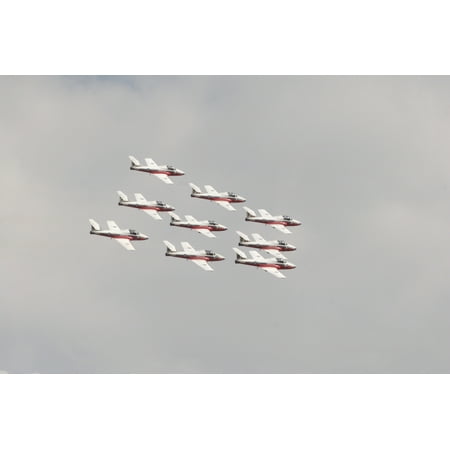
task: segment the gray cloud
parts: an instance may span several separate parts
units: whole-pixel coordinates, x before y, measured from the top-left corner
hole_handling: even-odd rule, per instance
[[[447,344],[450,339],[447,265],[450,251],[448,196],[450,81],[448,77],[61,77],[1,77],[0,123],[2,211],[0,310],[0,366],[9,372],[449,372],[450,366]],[[299,217],[305,224],[288,238],[300,248],[291,258],[298,268],[279,281],[258,270],[234,265],[232,247],[236,242],[235,229],[275,238],[279,235],[273,230],[243,222],[244,211],[230,213],[214,205],[189,198],[188,181],[235,191],[248,198],[248,206]],[[117,206],[116,189],[170,202],[179,213],[217,219],[231,228],[214,240],[157,222],[142,214]],[[215,264],[216,272],[204,273],[192,264],[163,257],[165,237],[175,243],[188,239],[195,247],[210,247],[228,256],[225,262]],[[89,236],[89,216],[102,223],[111,218],[124,226],[133,226],[151,236],[131,255],[109,240]],[[169,187],[154,178],[128,171],[128,153],[176,165],[188,173]]]

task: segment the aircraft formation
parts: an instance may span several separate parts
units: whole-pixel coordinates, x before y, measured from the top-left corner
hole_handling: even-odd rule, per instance
[[[243,251],[236,247],[232,248],[236,254],[235,263],[259,268],[278,278],[286,278],[282,271],[296,268],[295,264],[288,261],[283,252],[295,251],[297,247],[282,240],[267,240],[257,233],[252,233],[251,238],[240,231],[236,231],[239,237],[238,246],[253,248],[249,251],[250,257]],[[144,212],[149,215],[155,220],[163,220],[160,213],[166,213],[171,217],[170,226],[191,229],[209,238],[216,238],[215,232],[222,232],[228,229],[225,225],[220,224],[214,220],[198,220],[191,215],[185,215],[184,220],[175,213],[174,207],[160,200],[149,201],[140,193],[134,193],[134,200],[130,200],[128,196],[121,191],[117,191],[119,198],[118,205],[136,209]],[[211,250],[196,250],[186,241],[181,242],[182,250],[177,250],[171,242],[164,240],[166,248],[165,256],[185,259],[194,263],[205,271],[214,271],[209,263],[226,260],[224,256]],[[132,241],[148,240],[148,236],[133,229],[121,229],[114,220],[106,220],[107,228],[103,230],[94,219],[88,219],[91,226],[90,234],[112,238],[127,250],[135,250]],[[192,190],[190,197],[214,202],[229,211],[236,211],[232,204],[247,202],[245,198],[233,192],[219,192],[210,185],[205,185],[203,191],[193,183],[189,183]],[[287,227],[300,226],[301,222],[286,215],[274,216],[264,209],[258,209],[259,215],[249,208],[244,206],[246,214],[245,221],[267,225],[285,234],[292,233]],[[173,184],[171,177],[184,176],[185,172],[171,165],[158,165],[150,158],[145,158],[145,164],[141,164],[134,156],[129,156],[131,163],[130,170],[147,173],[155,176],[167,184]],[[264,257],[254,248],[268,253],[271,257]]]

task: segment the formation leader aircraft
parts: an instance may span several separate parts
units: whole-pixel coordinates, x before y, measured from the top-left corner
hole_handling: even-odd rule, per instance
[[[201,268],[206,271],[213,271],[213,268],[207,262],[221,261],[225,259],[223,256],[210,250],[196,250],[187,242],[181,242],[181,245],[184,251],[177,251],[174,245],[169,242],[170,241],[163,241],[167,248],[165,255],[179,258],[183,258],[191,261],[197,265]]]
[[[155,163],[151,158],[145,158],[146,165],[141,165],[139,161],[135,157],[130,155],[129,158],[131,162],[130,170],[134,170],[148,173],[154,175],[167,184],[173,184],[169,177],[174,176],[181,176],[185,174],[182,170],[176,168],[170,165],[164,165],[160,166]]]
[[[108,237],[113,239],[121,245],[127,250],[136,250],[133,246],[130,241],[141,240],[146,240],[149,238],[145,234],[137,232],[136,230],[130,229],[125,229],[123,230],[119,228],[115,221],[109,220],[107,222],[108,229],[102,230],[97,222],[93,219],[89,219],[91,226],[90,234],[98,235]]]
[[[259,209],[258,211],[261,216],[257,216],[255,212],[249,208],[244,206],[243,207],[247,214],[245,219],[246,221],[257,222],[269,225],[274,228],[286,234],[290,234],[292,232],[285,227],[296,226],[302,225],[301,222],[293,219],[289,216],[284,215],[282,216],[273,216],[264,209]]]
[[[121,191],[117,191],[120,198],[119,205],[134,208],[141,210],[146,213],[152,217],[156,220],[162,220],[162,218],[157,212],[166,212],[173,211],[176,209],[171,206],[159,200],[155,201],[147,201],[143,195],[139,193],[134,194],[136,201],[129,201],[128,196]]]
[[[207,192],[202,192],[201,189],[194,184],[193,183],[189,183],[192,189],[191,197],[213,201],[226,209],[230,211],[235,211],[235,208],[230,203],[238,203],[245,202],[246,199],[232,192],[224,192],[218,193],[213,187],[209,185],[205,185],[205,191]]]
[[[275,257],[280,258],[287,259],[281,252],[292,251],[296,250],[296,246],[289,244],[283,240],[273,240],[269,241],[265,240],[262,236],[256,233],[251,234],[252,239],[240,231],[236,231],[240,238],[239,246],[251,247],[263,250]]]
[[[260,268],[265,271],[278,278],[286,278],[279,270],[295,269],[293,268],[297,267],[283,258],[265,258],[260,255],[257,251],[253,250],[249,251],[251,258],[247,258],[246,254],[238,248],[232,248],[237,254],[235,262],[237,264],[241,264],[254,266]]]
[[[170,212],[171,220],[170,225],[175,226],[187,228],[194,230],[208,237],[213,238],[217,237],[211,231],[224,231],[228,229],[225,226],[220,224],[213,220],[207,220],[199,221],[192,216],[186,214],[184,222],[177,214]]]

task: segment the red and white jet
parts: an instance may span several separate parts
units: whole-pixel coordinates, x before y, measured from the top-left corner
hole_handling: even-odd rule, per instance
[[[205,185],[206,192],[202,193],[200,188],[193,183],[189,183],[192,189],[191,197],[213,201],[226,209],[230,211],[235,211],[235,208],[230,203],[238,203],[245,202],[246,199],[232,192],[224,192],[220,193],[216,191],[213,187],[209,185]]]
[[[245,220],[248,221],[262,223],[270,226],[286,234],[290,234],[292,232],[285,227],[292,226],[297,226],[301,225],[301,222],[293,219],[289,216],[284,215],[282,216],[273,216],[264,209],[259,209],[258,211],[261,216],[257,216],[255,212],[249,208],[244,206],[243,207],[247,214]]]
[[[130,155],[129,158],[131,161],[131,165],[130,170],[134,170],[148,173],[154,175],[167,184],[173,184],[169,177],[174,176],[181,176],[185,174],[182,170],[176,168],[170,165],[166,165],[160,166],[155,163],[151,158],[145,158],[146,165],[141,165],[139,161],[135,157]]]
[[[156,220],[162,220],[162,218],[157,212],[168,212],[176,210],[171,206],[159,200],[155,201],[147,201],[143,195],[139,193],[134,194],[136,201],[129,201],[128,196],[121,191],[117,191],[120,198],[119,205],[134,208],[141,210],[149,215]]]
[[[175,226],[187,228],[194,230],[208,237],[213,238],[217,237],[210,231],[224,231],[228,228],[220,224],[213,220],[207,220],[199,221],[192,216],[188,215],[185,216],[186,221],[182,221],[180,217],[174,213],[170,212],[171,220],[170,225]]]
[[[183,251],[176,251],[175,246],[168,241],[163,241],[167,248],[165,255],[174,257],[183,258],[191,261],[206,271],[213,271],[214,269],[207,262],[221,261],[225,259],[223,256],[217,253],[210,250],[196,250],[187,242],[181,242],[181,246],[183,247]]]
[[[261,256],[257,251],[253,250],[249,252],[252,258],[248,258],[244,252],[237,248],[233,248],[237,255],[235,262],[237,264],[241,264],[254,266],[263,270],[278,278],[287,278],[278,270],[283,270],[294,269],[296,266],[283,258],[270,258],[268,259]]]
[[[251,235],[253,239],[252,241],[248,236],[238,230],[237,233],[240,237],[239,246],[242,246],[256,248],[263,250],[277,258],[287,259],[281,252],[292,251],[296,250],[296,246],[289,244],[283,240],[276,240],[268,241],[264,239],[260,234],[254,233]]]
[[[146,240],[149,238],[145,234],[137,232],[136,230],[131,229],[127,229],[121,230],[117,225],[115,221],[109,220],[107,222],[108,229],[102,230],[97,222],[93,219],[89,219],[91,226],[90,234],[98,235],[108,237],[113,239],[121,245],[127,250],[136,250],[133,246],[130,241],[141,240]]]

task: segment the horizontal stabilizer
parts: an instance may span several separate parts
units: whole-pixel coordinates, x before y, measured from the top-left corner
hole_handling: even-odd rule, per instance
[[[168,241],[165,240],[163,241],[166,246],[168,249],[169,250],[174,252],[176,251],[176,247],[171,243]]]
[[[176,214],[172,212],[168,212],[168,213],[171,217],[174,220],[179,221],[180,219],[180,217]]]
[[[201,193],[201,189],[199,187],[192,183],[189,183],[190,187],[192,188],[193,192],[197,193]]]
[[[245,206],[243,208],[247,213],[248,216],[256,217],[256,213],[252,210],[249,208]]]
[[[117,191],[117,193],[122,201],[128,202],[128,198],[126,194],[125,194],[121,191]]]
[[[91,226],[94,230],[98,231],[100,230],[100,226],[99,225],[95,220],[91,219],[89,219],[89,221],[91,225]]]
[[[140,164],[140,163],[134,156],[130,155],[129,158],[130,159],[133,166],[139,166]]]
[[[247,259],[247,257],[245,253],[239,249],[237,248],[233,248],[233,249],[238,256],[238,258],[245,259]]]
[[[248,243],[249,239],[248,236],[245,234],[239,231],[236,231],[236,233],[240,236],[240,240],[243,241],[247,241]]]

